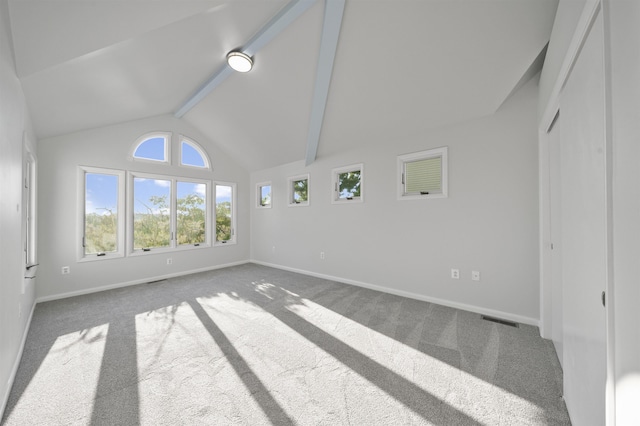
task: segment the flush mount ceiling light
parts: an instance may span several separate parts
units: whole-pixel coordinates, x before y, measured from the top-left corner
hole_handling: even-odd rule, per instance
[[[252,58],[244,53],[236,51],[232,51],[227,54],[227,61],[230,67],[239,72],[243,72],[244,73],[249,71],[252,69],[253,63]]]

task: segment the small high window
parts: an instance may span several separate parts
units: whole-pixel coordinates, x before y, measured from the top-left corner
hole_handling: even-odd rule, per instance
[[[210,168],[209,162],[203,149],[194,141],[182,136],[180,146],[180,164],[184,166],[188,166],[202,168]]]
[[[332,170],[332,186],[333,190],[332,203],[355,202],[363,202],[363,196],[362,186],[363,180],[363,164],[358,164],[339,168]]]
[[[272,195],[271,182],[258,183],[256,187],[257,201],[257,208],[271,208],[272,202]]]
[[[446,198],[448,195],[447,147],[443,147],[426,151],[403,155],[398,157],[398,199],[404,199],[435,198]]]
[[[170,163],[169,155],[170,151],[169,147],[171,135],[170,133],[151,133],[143,136],[136,141],[133,151],[132,158],[138,160],[144,160],[157,162]]]
[[[307,174],[305,175],[296,176],[288,178],[289,206],[307,206],[309,203],[309,175]]]

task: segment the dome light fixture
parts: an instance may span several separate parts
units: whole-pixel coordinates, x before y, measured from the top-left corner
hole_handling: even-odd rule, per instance
[[[235,70],[239,72],[245,73],[251,70],[253,65],[253,61],[251,57],[242,52],[236,51],[232,51],[227,54],[227,61],[230,67]]]

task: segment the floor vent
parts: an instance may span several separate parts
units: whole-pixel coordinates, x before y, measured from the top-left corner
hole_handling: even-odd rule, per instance
[[[484,320],[493,322],[505,325],[516,328],[519,328],[519,324],[514,322],[502,319],[482,315],[481,318]]]

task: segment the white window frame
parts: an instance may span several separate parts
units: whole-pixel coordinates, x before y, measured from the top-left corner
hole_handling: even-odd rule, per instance
[[[309,174],[303,174],[301,175],[292,176],[287,179],[288,193],[288,207],[305,207],[309,205],[310,199],[310,183]],[[307,200],[302,202],[297,202],[299,203],[294,202],[294,194],[293,183],[297,181],[303,180],[307,179]]]
[[[214,181],[212,190],[213,194],[213,228],[212,232],[214,244],[214,247],[233,245],[237,243],[237,234],[236,230],[237,220],[237,184],[233,182]],[[231,202],[231,236],[230,240],[222,241],[217,241],[217,233],[215,229],[216,226],[217,204],[216,198],[217,194],[217,186],[230,186],[232,191]]]
[[[130,256],[142,256],[154,254],[211,247],[212,235],[212,202],[211,198],[212,190],[212,182],[208,180],[178,176],[167,175],[129,171],[127,179],[127,226],[127,254]],[[135,212],[134,187],[134,179],[136,178],[167,180],[171,182],[170,201],[169,199],[170,211],[170,242],[169,246],[151,248],[147,250],[138,249],[134,249],[134,216]],[[186,182],[202,184],[206,184],[206,220],[208,225],[205,232],[206,241],[197,245],[178,245],[177,224],[177,182]]]
[[[204,247],[211,247],[212,223],[213,214],[211,209],[212,203],[211,197],[212,191],[212,182],[208,180],[193,178],[188,178],[180,176],[173,177],[172,190],[175,191],[175,196],[173,200],[175,214],[174,218],[175,226],[174,233],[176,250],[194,249]],[[205,240],[203,243],[189,244],[178,244],[177,207],[178,194],[177,187],[178,182],[186,183],[203,184],[205,185],[205,206],[206,210],[205,219]]]
[[[271,181],[266,181],[268,182],[263,182],[256,184],[256,208],[263,209],[267,209],[272,207],[273,203],[273,187]],[[262,188],[266,186],[270,186],[271,202],[267,205],[262,205]]]
[[[78,166],[78,204],[79,208],[78,225],[78,247],[77,258],[79,262],[106,260],[107,259],[120,258],[125,256],[125,228],[127,209],[125,193],[126,177],[125,171],[121,170],[84,166]],[[117,237],[117,251],[103,254],[99,256],[96,254],[85,254],[84,246],[85,230],[86,198],[86,173],[111,175],[118,177],[118,191],[117,198],[118,208]]]
[[[188,137],[181,134],[179,136],[178,150],[179,149],[178,156],[179,154],[179,166],[189,168],[200,170],[212,170],[210,160],[206,152],[199,143]],[[182,152],[182,147],[183,143],[186,143],[195,149],[201,156],[205,164],[204,166],[200,166],[185,164],[183,163]]]
[[[360,203],[364,202],[364,164],[362,163],[346,166],[332,169],[331,173],[332,179],[332,191],[331,200],[332,204],[341,204]],[[342,174],[355,171],[360,171],[360,196],[350,198],[340,198],[339,187],[339,176]]]
[[[150,132],[143,135],[136,139],[129,154],[128,159],[132,161],[140,162],[144,162],[156,164],[172,164],[171,157],[172,136],[172,132],[154,131],[156,132]],[[164,138],[166,142],[164,148],[165,160],[158,160],[146,158],[135,157],[135,153],[139,146],[145,141],[155,137],[160,137]]]
[[[398,173],[397,180],[397,188],[398,200],[412,200],[425,199],[448,198],[448,147],[442,147],[433,149],[408,154],[397,156],[397,169]],[[441,192],[425,194],[406,194],[405,189],[404,176],[406,163],[432,158],[441,157]]]
[[[22,288],[22,294],[24,294],[26,287],[30,280],[34,279],[37,265],[37,164],[35,156],[26,148],[24,149],[23,192],[23,221],[24,263],[25,273]]]

